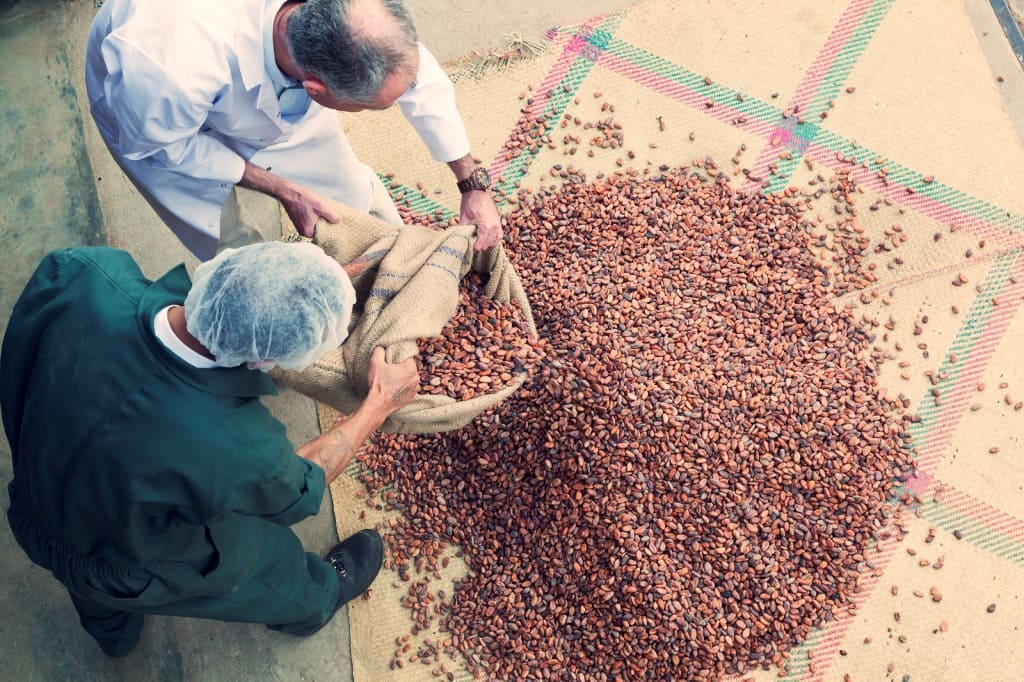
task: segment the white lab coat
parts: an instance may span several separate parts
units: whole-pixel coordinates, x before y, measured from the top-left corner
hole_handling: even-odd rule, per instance
[[[344,136],[337,113],[312,102],[305,114],[291,124],[281,118],[275,91],[264,64],[265,8],[282,5],[282,0],[107,0],[96,16],[89,35],[86,60],[86,82],[92,116],[112,155],[168,226],[195,255],[204,261],[214,256],[219,239],[221,209],[234,185],[241,179],[246,160],[358,210],[368,211],[372,193],[370,179]],[[469,153],[468,135],[455,105],[454,88],[434,57],[420,44],[420,65],[415,85],[397,101],[401,109],[422,138],[433,158],[444,163]]]

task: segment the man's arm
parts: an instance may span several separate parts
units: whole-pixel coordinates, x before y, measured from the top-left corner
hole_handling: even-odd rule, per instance
[[[460,223],[465,224],[472,224],[477,226],[477,239],[473,247],[477,250],[483,250],[496,245],[501,241],[502,233],[501,218],[490,189],[484,190],[471,189],[462,194],[460,209]],[[466,155],[448,163],[458,182],[465,179],[476,169],[477,165],[471,154]]]
[[[335,223],[339,218],[321,196],[309,189],[271,173],[249,162],[203,129],[215,93],[199,92],[183,88],[172,75],[136,46],[112,38],[105,42],[105,57],[108,67],[118,77],[108,76],[103,85],[105,105],[117,126],[116,152],[132,161],[146,160],[151,168],[192,178],[205,199],[218,210],[235,184],[275,197],[281,202],[300,234],[311,238],[317,221],[321,217]]]
[[[144,50],[122,35],[112,35],[102,42],[102,57],[106,72],[103,81],[92,85],[89,98],[102,99],[103,105],[93,112],[101,131],[110,126],[116,127],[116,135],[106,140],[115,153],[131,161],[147,160],[152,166],[213,183],[233,185],[241,174],[243,161],[239,155],[214,138],[202,132],[215,91],[198,89],[197,83],[206,83],[208,79],[167,72],[165,61],[154,55],[152,47]]]
[[[420,43],[419,48],[420,61],[415,86],[399,98],[398,103],[405,117],[414,127],[435,160],[447,163],[458,181],[466,178],[477,167],[470,153],[470,144],[463,120],[457,109],[453,85],[432,54]],[[500,215],[490,192],[471,190],[462,195],[460,217],[461,223],[477,225],[478,230],[475,248],[481,250],[497,244],[502,234]]]
[[[257,191],[274,197],[280,201],[299,234],[305,237],[313,237],[317,221],[321,217],[332,223],[337,223],[341,218],[321,196],[305,187],[275,174],[246,161],[242,177],[238,184],[243,187]]]
[[[358,448],[353,442],[361,445],[385,419],[382,419],[373,426],[346,419],[341,415],[330,430],[313,439],[297,449],[297,455],[323,469],[328,486],[345,469],[352,460]],[[359,415],[357,410],[352,419]]]
[[[368,374],[369,391],[367,397],[351,417],[338,419],[330,430],[299,447],[296,454],[324,469],[328,485],[349,465],[358,449],[381,425],[393,413],[411,402],[418,392],[419,374],[416,359],[410,358],[393,366],[386,362],[384,349],[378,346],[372,354]]]

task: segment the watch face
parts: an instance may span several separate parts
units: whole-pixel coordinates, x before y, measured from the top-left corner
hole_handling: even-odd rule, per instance
[[[487,169],[483,167],[478,167],[472,175],[472,177],[476,184],[483,188],[488,188],[491,183],[491,178]]]
[[[458,181],[457,186],[460,192],[464,193],[471,190],[486,190],[490,188],[491,184],[491,178],[487,169],[482,167],[476,167],[468,177],[463,180]]]

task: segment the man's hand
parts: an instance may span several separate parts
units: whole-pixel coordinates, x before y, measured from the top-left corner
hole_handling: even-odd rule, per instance
[[[299,234],[310,239],[314,236],[316,223],[321,217],[332,223],[337,223],[341,218],[323,197],[303,186],[285,179],[247,161],[239,185],[275,197],[280,201]]]
[[[292,222],[299,234],[310,239],[314,236],[316,224],[321,217],[331,223],[337,223],[341,218],[322,197],[304,187],[297,185],[293,185],[293,190],[286,195],[278,197]]]
[[[501,218],[490,190],[481,190],[471,189],[462,194],[460,210],[460,224],[477,225],[477,238],[474,244],[474,250],[484,250],[500,243],[502,235]],[[468,154],[447,163],[458,181],[467,179],[478,166],[472,155]]]
[[[393,365],[386,361],[384,348],[378,347],[372,352],[368,373],[369,392],[366,398],[357,410],[350,416],[339,415],[331,429],[303,445],[297,450],[297,454],[324,469],[327,482],[333,481],[351,462],[359,448],[385,420],[388,416],[411,402],[419,390],[419,376],[417,359],[413,357]]]
[[[473,224],[477,226],[477,236],[474,246],[474,250],[484,250],[500,243],[502,235],[501,217],[490,191],[470,190],[462,195],[460,210],[460,224]]]
[[[385,351],[383,347],[376,347],[371,355],[368,373],[369,391],[364,405],[368,404],[385,412],[384,418],[408,404],[416,397],[419,389],[419,372],[416,358],[412,357],[400,363],[390,365],[385,358]]]

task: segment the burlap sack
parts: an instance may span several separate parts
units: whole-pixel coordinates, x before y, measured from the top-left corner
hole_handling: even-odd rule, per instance
[[[490,276],[484,289],[487,296],[501,303],[519,305],[531,336],[536,333],[529,304],[520,281],[501,245],[481,252],[474,251],[475,225],[460,225],[437,231],[412,224],[400,228],[341,205],[336,208],[343,218],[336,224],[320,221],[313,241],[346,268],[358,295],[349,337],[339,349],[327,353],[316,363],[302,372],[275,370],[273,379],[348,415],[357,408],[367,393],[367,373],[371,354],[377,346],[384,346],[388,363],[398,363],[417,354],[417,339],[436,337],[457,310],[460,282],[470,269]],[[498,391],[463,401],[440,395],[418,395],[413,402],[390,417],[381,428],[387,432],[432,433],[458,429],[514,392],[526,379],[525,371]]]

